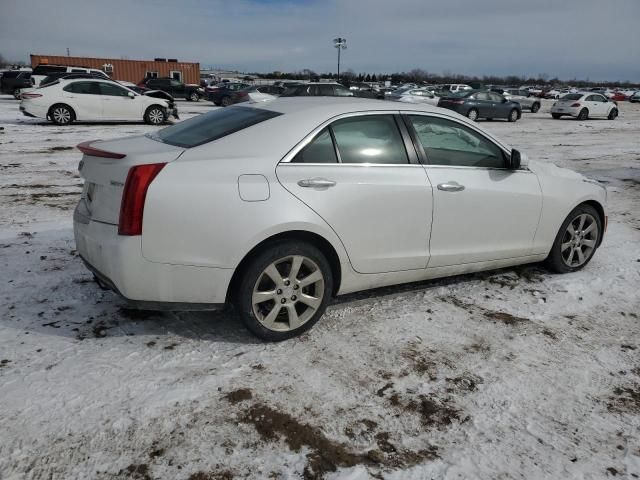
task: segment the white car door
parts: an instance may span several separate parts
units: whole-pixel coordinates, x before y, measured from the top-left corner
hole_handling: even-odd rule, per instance
[[[530,254],[542,207],[541,189],[536,175],[528,170],[511,170],[506,167],[506,154],[500,147],[477,130],[453,119],[433,114],[413,114],[406,112],[407,125],[412,128],[418,150],[424,161],[427,174],[434,189],[434,208],[430,247],[429,268],[520,257]]]
[[[610,103],[604,96],[598,94],[593,96],[593,102],[594,107],[595,115],[603,117],[608,115],[609,111]]]
[[[134,120],[141,121],[143,116],[141,96],[137,95],[130,97],[129,94],[130,91],[114,83],[108,82],[96,82],[99,86],[103,103],[103,116],[105,120]]]
[[[312,140],[277,166],[276,175],[284,187],[318,214],[337,234],[344,245],[354,269],[360,273],[379,273],[426,268],[429,256],[429,240],[432,216],[432,189],[424,169],[420,164],[406,129],[398,117],[388,112],[352,114],[336,120],[315,134]]]
[[[65,102],[69,104],[73,109],[76,115],[76,120],[87,121],[98,121],[103,119],[103,112],[102,101],[99,88],[96,82],[86,81],[76,81],[65,85],[62,90],[62,96]]]

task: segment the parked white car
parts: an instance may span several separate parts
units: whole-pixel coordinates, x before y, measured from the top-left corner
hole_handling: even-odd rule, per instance
[[[585,92],[579,93],[570,93],[564,96],[554,103],[551,109],[551,114],[554,119],[558,119],[564,116],[570,116],[580,120],[585,120],[591,117],[607,118],[613,121],[618,115],[618,111],[617,104],[599,93]]]
[[[177,115],[175,108],[169,100],[139,94],[115,82],[90,79],[79,79],[69,80],[61,79],[55,83],[26,92],[21,94],[20,110],[27,116],[48,119],[59,125],[67,125],[75,121],[144,121],[151,124],[159,125],[165,122],[170,114]]]
[[[79,144],[84,154],[78,169],[86,184],[73,217],[77,250],[100,284],[116,291],[136,307],[156,309],[213,309],[231,301],[245,325],[262,339],[281,340],[300,334],[319,320],[332,296],[383,286],[547,260],[551,269],[569,273],[586,266],[600,244],[606,227],[605,188],[577,173],[532,160],[469,120],[449,110],[425,105],[404,105],[357,98],[297,97],[215,110],[145,136]]]
[[[393,92],[389,95],[385,99],[407,103],[426,103],[434,106],[438,104],[439,98],[431,91],[425,88],[417,88],[413,89],[409,89],[398,93]]]
[[[533,113],[537,113],[541,107],[541,103],[539,98],[530,95],[527,90],[513,89],[504,90],[502,94],[506,99],[517,102],[521,105],[522,109],[528,109]]]

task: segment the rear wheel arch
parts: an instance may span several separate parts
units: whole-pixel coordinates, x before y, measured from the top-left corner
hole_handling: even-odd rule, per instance
[[[75,111],[70,105],[63,103],[59,102],[59,103],[54,104],[48,109],[47,114],[47,118],[53,121],[52,113],[55,108],[58,107],[63,107],[67,108],[70,112],[72,117],[70,123],[77,120],[77,116]]]
[[[276,234],[267,238],[256,245],[245,255],[236,268],[228,285],[226,298],[227,302],[232,300],[230,296],[241,279],[243,273],[257,256],[265,250],[276,244],[288,241],[297,241],[310,244],[319,249],[326,258],[331,268],[331,273],[333,280],[333,296],[339,291],[342,275],[340,258],[336,250],[332,244],[321,235],[307,231],[301,230],[294,230]]]

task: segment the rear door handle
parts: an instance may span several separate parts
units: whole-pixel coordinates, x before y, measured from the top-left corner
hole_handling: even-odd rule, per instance
[[[313,178],[311,179],[304,179],[297,182],[300,187],[309,188],[327,188],[335,186],[337,182],[322,178]]]
[[[453,192],[463,191],[466,187],[454,181],[448,181],[450,182],[442,183],[437,185],[437,188],[442,191]]]

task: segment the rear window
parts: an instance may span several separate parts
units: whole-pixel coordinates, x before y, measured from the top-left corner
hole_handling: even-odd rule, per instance
[[[562,97],[563,100],[577,100],[581,99],[583,95],[581,94],[567,94]]]
[[[155,133],[146,135],[151,139],[179,147],[189,148],[213,141],[275,117],[282,115],[282,113],[261,109],[236,106],[216,110],[184,121],[172,126],[162,129]]]

